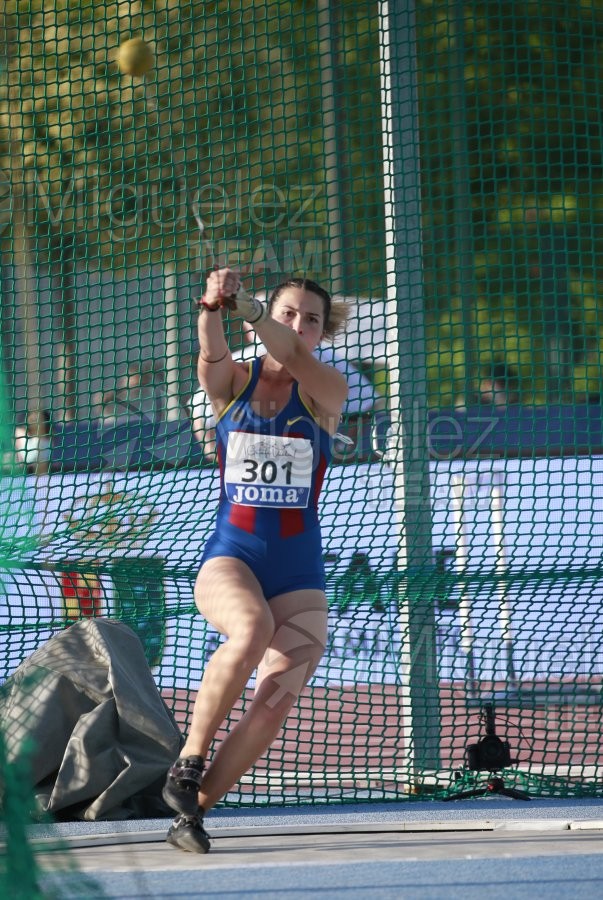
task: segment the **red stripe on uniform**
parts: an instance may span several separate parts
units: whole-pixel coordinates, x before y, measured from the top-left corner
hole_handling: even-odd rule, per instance
[[[283,538],[293,537],[303,532],[305,528],[304,510],[299,508],[285,509],[280,511],[280,536]],[[291,431],[288,437],[303,438],[303,433]]]
[[[327,466],[327,462],[325,456],[321,453],[318,463],[315,477],[314,496],[314,505],[317,506]]]
[[[280,519],[280,537],[285,538],[292,537],[301,533],[304,531],[304,519],[303,510],[299,508],[281,510]]]
[[[232,504],[229,519],[229,523],[249,533],[255,533],[256,511],[256,507]]]
[[[253,507],[231,504],[230,512],[228,520],[230,524],[243,530],[249,533],[255,533],[256,509]],[[223,479],[224,473],[224,459],[223,448],[219,445],[217,449],[218,463],[220,471],[221,483],[221,492],[222,498],[225,498],[225,492]]]

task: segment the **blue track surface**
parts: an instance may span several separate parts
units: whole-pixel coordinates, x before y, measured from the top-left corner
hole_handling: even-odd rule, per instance
[[[94,823],[65,823],[46,829],[36,826],[36,837],[59,833],[71,849],[68,855],[81,874],[49,876],[49,887],[57,877],[63,886],[60,897],[77,897],[77,883],[83,872],[96,883],[102,896],[116,900],[203,898],[247,898],[257,900],[328,898],[441,898],[445,900],[529,900],[546,896],[547,900],[592,900],[603,896],[603,800],[572,801],[533,799],[530,803],[490,797],[450,803],[421,801],[350,806],[248,809],[220,809],[208,816],[206,824],[213,839],[212,852],[203,857],[169,848],[162,839],[168,822],[161,820]]]

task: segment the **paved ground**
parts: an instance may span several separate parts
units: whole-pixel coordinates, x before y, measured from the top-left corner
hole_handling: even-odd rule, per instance
[[[50,828],[34,827],[47,888],[57,884],[60,898],[102,896],[115,900],[191,898],[316,898],[441,898],[445,900],[521,900],[545,894],[548,900],[592,900],[603,895],[603,799],[578,801],[533,800],[528,803],[497,796],[449,803],[420,801],[346,806],[215,811],[205,822],[213,840],[211,853],[204,857],[181,852],[164,843],[167,820],[153,820],[105,823],[67,823]],[[48,849],[59,834],[64,850]],[[76,864],[78,875],[68,876],[64,869]]]

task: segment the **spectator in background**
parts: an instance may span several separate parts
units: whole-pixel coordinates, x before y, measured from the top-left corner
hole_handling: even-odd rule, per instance
[[[15,457],[18,463],[24,466],[29,474],[46,474],[49,468],[51,445],[52,419],[48,410],[41,409],[28,412],[24,424],[15,427]]]
[[[481,405],[494,407],[501,410],[520,402],[518,374],[514,368],[503,361],[494,361],[491,365],[483,368],[475,393],[467,399],[464,395],[459,396],[455,403],[455,409],[460,412],[466,412],[469,407]]]
[[[497,362],[491,368],[484,371],[479,385],[479,403],[502,408],[519,403],[518,378],[515,369],[504,362]]]
[[[151,361],[129,365],[126,375],[119,379],[115,390],[105,392],[96,398],[96,415],[103,427],[113,427],[137,419],[152,422],[165,421],[167,414],[167,398],[163,384]]]
[[[372,411],[379,399],[379,395],[372,383],[347,357],[344,350],[336,348],[329,344],[322,344],[314,351],[314,355],[322,362],[339,370],[346,378],[348,385],[348,397],[343,409],[344,422],[340,430],[339,444],[345,446],[350,442],[350,446],[355,445],[358,438],[356,422],[359,417]],[[210,402],[202,389],[198,389],[191,397],[189,408],[194,433],[197,440],[204,449],[205,458],[214,462],[215,440],[215,420]],[[232,354],[234,359],[244,360],[265,354],[265,349],[248,323],[243,322],[243,339],[246,345]]]

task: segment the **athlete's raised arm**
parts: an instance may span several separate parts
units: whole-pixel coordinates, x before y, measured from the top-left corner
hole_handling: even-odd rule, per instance
[[[324,337],[333,334],[333,307],[329,294],[314,282],[302,279],[293,279],[278,286],[272,293],[267,305],[239,293],[236,298],[236,308],[238,313],[251,323],[267,350],[270,358],[283,367],[298,384],[304,400],[313,410],[325,428],[332,434],[336,431],[342,408],[347,396],[348,389],[345,377],[336,369],[319,361],[312,353]]]
[[[200,385],[215,406],[226,406],[233,397],[233,381],[237,367],[230,352],[225,336],[222,309],[239,288],[240,280],[238,273],[225,268],[214,271],[209,275],[204,295],[198,302],[199,313],[198,326],[199,352],[197,366],[197,372]]]

